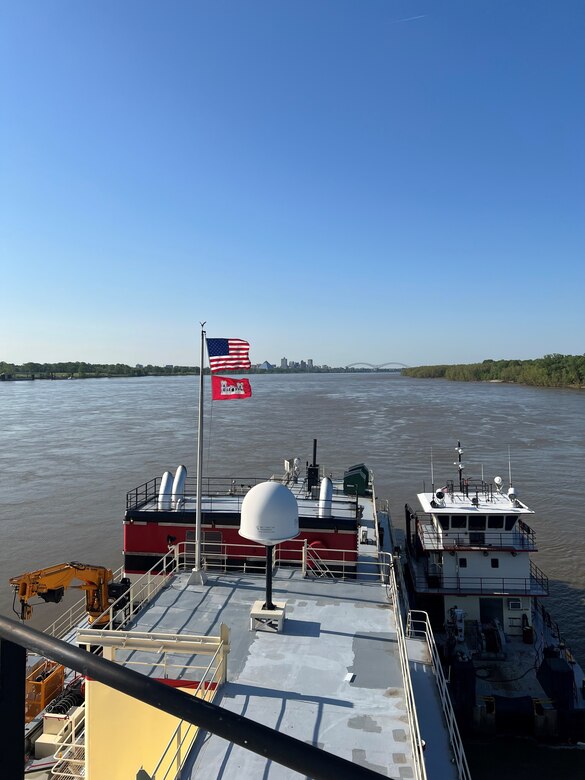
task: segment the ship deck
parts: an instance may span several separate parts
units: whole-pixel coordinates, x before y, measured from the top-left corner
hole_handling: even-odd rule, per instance
[[[393,543],[386,513],[375,514],[371,497],[360,498],[356,578],[338,579],[321,570],[304,577],[302,568],[279,566],[274,570],[272,600],[286,603],[286,617],[281,631],[251,630],[250,612],[254,602],[265,600],[264,574],[208,570],[205,584],[192,584],[191,570],[177,570],[157,592],[143,602],[122,633],[129,636],[177,639],[225,634],[222,624],[230,629],[227,680],[216,689],[213,703],[391,778],[454,780],[458,775],[426,640],[405,639],[402,626],[397,624],[390,589],[381,576],[382,560],[388,566]],[[199,730],[181,772],[182,780],[201,778],[293,778],[301,775],[210,733]],[[115,661],[159,678],[163,664],[173,680],[196,681],[209,658],[192,653],[176,652],[172,646],[165,651],[124,648],[123,638]],[[339,495],[338,506],[349,506],[356,516],[355,501]],[[66,636],[67,641],[77,641],[79,626]],[[417,744],[418,734],[425,744],[424,760]],[[242,497],[230,496],[219,500],[237,501]],[[100,629],[94,629],[95,639],[99,643]],[[309,499],[316,509],[319,501]]]
[[[243,500],[250,488],[262,481],[255,478],[243,482],[239,480],[206,480],[212,484],[204,486],[201,502],[203,513],[229,514],[240,513]],[[187,490],[182,496],[176,508],[170,495],[165,502],[161,502],[157,491],[159,482],[156,478],[146,485],[136,489],[128,494],[127,504],[130,514],[138,515],[147,514],[157,514],[161,512],[196,513],[196,489]],[[291,490],[298,502],[300,516],[306,518],[319,517],[319,496],[314,497],[307,490],[306,479],[297,482],[288,481],[284,483]],[[343,493],[343,481],[335,480],[331,504],[331,513],[334,517],[349,519],[356,517],[356,496]],[[272,475],[271,480],[281,482],[284,478],[278,475]]]
[[[254,601],[264,598],[264,577],[238,574],[209,575],[206,585],[189,585],[189,572],[180,573],[153,600],[137,618],[130,630],[169,633],[218,634],[221,622],[230,627],[230,648],[227,681],[219,690],[214,703],[379,772],[383,777],[414,778],[410,728],[393,611],[384,586],[375,580],[351,581],[303,578],[299,569],[279,568],[273,579],[273,600],[286,602],[286,617],[283,632],[250,631],[250,608]],[[281,778],[299,776],[294,772],[209,733],[200,731],[182,774],[182,778],[262,777]],[[422,698],[416,709],[424,715],[427,772],[429,778],[456,778],[437,693],[428,661],[418,654],[413,665],[415,692]],[[142,660],[136,650],[127,656],[133,663]],[[187,668],[178,675],[190,676]]]

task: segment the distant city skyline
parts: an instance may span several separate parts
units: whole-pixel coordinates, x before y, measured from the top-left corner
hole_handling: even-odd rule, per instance
[[[315,365],[345,366],[358,361],[416,365],[538,358],[549,353],[582,354],[585,348],[585,198],[584,3],[579,0],[462,3],[458,0],[394,0],[296,2],[146,3],[135,0],[88,3],[5,0],[0,31],[1,105],[0,253],[1,257],[0,360],[18,363],[80,360],[95,363],[198,365],[200,321],[210,336],[248,339],[254,363],[289,355],[311,355]]]
[[[279,365],[268,360],[257,362],[252,362],[252,369],[297,369],[310,371],[314,369],[327,369],[336,367],[361,366],[376,368],[384,366],[386,364],[372,364],[360,361],[356,361],[352,364],[334,366],[326,363],[317,364],[310,358],[298,360],[290,360],[282,358]],[[151,366],[168,369],[179,368],[198,368],[198,363],[179,364],[165,363],[123,363],[119,361],[100,361],[94,365],[123,365],[130,368],[141,369]],[[92,361],[26,361],[20,364],[13,361],[3,361],[0,355],[0,368],[4,363],[21,366],[28,366],[30,370],[34,370],[34,366],[58,364],[70,365],[72,368],[76,365],[93,365]],[[205,369],[210,368],[206,357],[205,362]],[[407,367],[403,364],[395,364],[399,367]],[[236,372],[240,369],[232,369]]]

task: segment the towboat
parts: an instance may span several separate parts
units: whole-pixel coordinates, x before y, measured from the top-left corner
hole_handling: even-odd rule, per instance
[[[536,535],[529,522],[535,513],[522,501],[510,475],[507,490],[500,475],[491,481],[467,479],[464,471],[460,441],[456,448],[457,476],[418,494],[418,509],[405,506],[406,534],[405,571],[414,621],[418,608],[433,628],[450,683],[451,697],[463,734],[515,734],[549,740],[581,741],[585,739],[585,685],[583,672],[542,601],[549,593],[549,581],[532,560],[531,554],[537,551]]]

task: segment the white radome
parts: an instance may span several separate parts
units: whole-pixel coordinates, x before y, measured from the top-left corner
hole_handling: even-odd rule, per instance
[[[247,539],[269,546],[294,538],[299,534],[298,511],[297,502],[292,492],[283,484],[276,482],[263,482],[251,488],[244,498],[241,511],[240,535]]]

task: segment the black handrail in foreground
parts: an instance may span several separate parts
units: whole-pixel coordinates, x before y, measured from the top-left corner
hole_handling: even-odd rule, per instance
[[[32,650],[84,675],[188,722],[196,725],[229,741],[316,780],[371,780],[382,777],[379,773],[332,754],[218,706],[197,698],[63,641],[47,635],[4,616],[0,617],[0,681],[12,675],[24,676],[24,669],[4,668],[5,664],[20,658],[23,665],[25,656],[15,646]],[[6,745],[2,755],[3,780],[23,780],[24,753],[22,740],[13,747]],[[7,718],[13,718],[23,712],[24,690],[21,691],[22,701],[10,700],[10,689],[0,690],[0,703]],[[6,752],[12,750],[20,751],[20,774],[6,774],[7,766],[11,765]],[[20,727],[24,735],[24,716]]]

